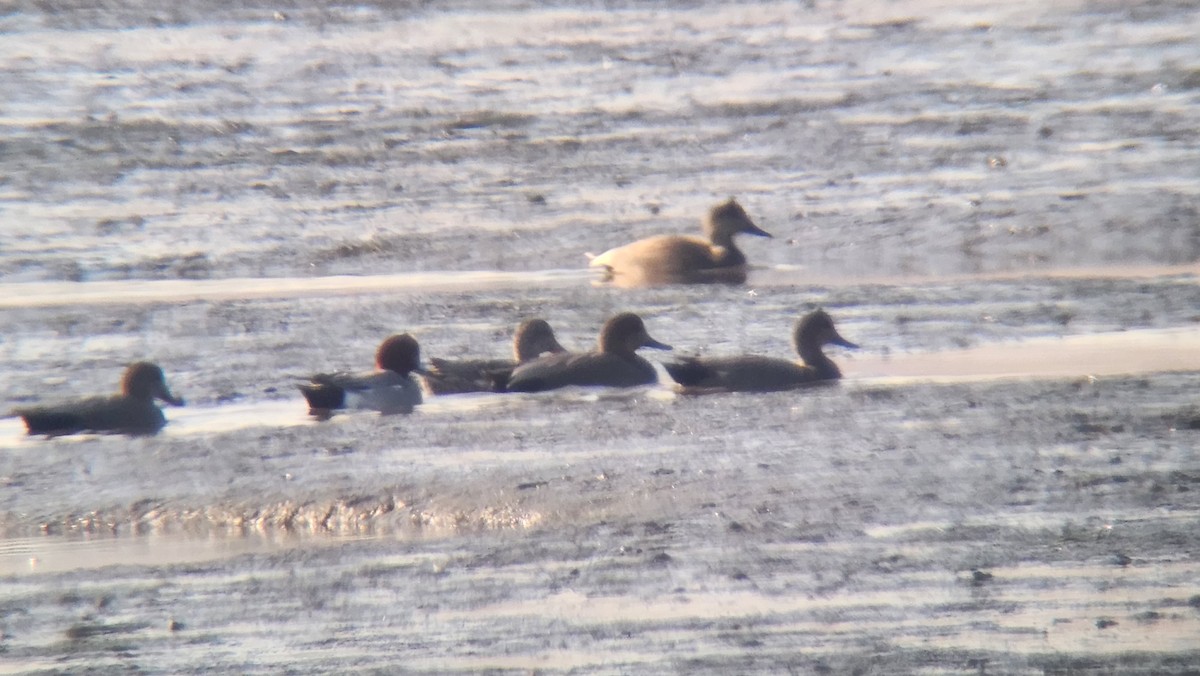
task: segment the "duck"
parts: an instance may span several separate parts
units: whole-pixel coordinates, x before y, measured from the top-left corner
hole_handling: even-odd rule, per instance
[[[800,318],[794,326],[793,342],[801,361],[797,361],[754,355],[719,357],[686,357],[663,364],[666,371],[684,392],[726,391],[763,392],[786,390],[821,382],[835,381],[841,377],[840,369],[822,350],[827,343],[857,350],[859,346],[843,338],[838,332],[830,315],[821,308]]]
[[[741,233],[769,238],[773,236],[756,225],[736,199],[731,198],[711,208],[703,221],[703,237],[679,235],[661,235],[643,239],[607,251],[591,258],[589,267],[600,269],[603,274],[601,282],[623,287],[638,287],[674,284],[700,284],[719,283],[735,285],[745,283],[747,276],[747,259],[734,243],[734,235]]]
[[[167,385],[163,370],[156,364],[144,361],[129,365],[122,378],[120,394],[110,396],[100,396],[49,406],[16,409],[13,413],[22,418],[30,435],[45,435],[49,437],[85,432],[124,434],[131,436],[147,436],[155,434],[163,428],[167,421],[162,411],[154,402],[159,399],[173,406],[185,406],[184,400],[173,395]]]
[[[356,373],[343,372],[313,375],[309,382],[298,386],[310,408],[310,413],[325,419],[338,409],[356,409],[377,411],[384,414],[409,413],[422,402],[421,390],[411,373],[421,373],[419,342],[409,334],[399,334],[388,337],[380,344],[375,355],[376,370]]]
[[[430,357],[430,365],[421,379],[424,391],[431,395],[440,395],[502,391],[512,372],[516,367],[546,354],[559,354],[567,351],[558,341],[550,324],[545,319],[536,318],[522,321],[513,335],[513,359],[452,360]]]
[[[514,369],[505,387],[509,392],[538,392],[570,386],[613,387],[630,387],[655,383],[659,379],[652,363],[634,353],[642,347],[669,351],[672,347],[650,336],[641,317],[634,313],[626,312],[610,318],[601,329],[596,351],[581,353],[562,353],[547,355],[521,365]]]

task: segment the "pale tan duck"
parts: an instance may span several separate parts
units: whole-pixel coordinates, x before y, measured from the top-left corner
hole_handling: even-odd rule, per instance
[[[567,352],[558,342],[551,326],[544,319],[536,318],[521,322],[513,336],[513,359],[450,360],[430,357],[430,366],[421,379],[426,393],[437,395],[502,391],[512,372],[516,367],[546,354],[556,354]]]
[[[600,387],[631,387],[655,383],[658,379],[656,370],[650,362],[634,353],[641,347],[670,350],[670,346],[656,340],[649,335],[641,318],[634,313],[622,313],[608,320],[601,330],[597,350],[585,353],[564,353],[548,355],[517,367],[513,372],[507,384],[507,390],[515,392],[535,392],[571,386]]]
[[[686,392],[731,391],[764,392],[786,390],[839,379],[841,375],[839,368],[823,351],[823,345],[833,344],[853,349],[859,347],[839,335],[830,316],[824,310],[817,310],[797,320],[793,334],[794,346],[800,357],[801,362],[755,355],[720,357],[687,357],[663,365],[671,377]]]
[[[623,287],[654,286],[672,284],[700,284],[711,283],[740,284],[746,281],[747,263],[745,256],[734,244],[734,235],[742,233],[766,237],[772,236],[757,226],[733,197],[711,209],[703,221],[704,237],[677,235],[661,235],[640,240],[605,252],[591,259],[589,265],[604,270],[604,280]]]

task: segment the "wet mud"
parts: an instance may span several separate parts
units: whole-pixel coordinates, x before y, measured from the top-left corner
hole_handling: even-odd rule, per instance
[[[896,673],[1191,673],[1200,661],[1200,398],[1200,224],[1195,177],[1200,12],[1189,3],[854,3],[568,7],[496,3],[437,8],[395,3],[265,6],[202,2],[176,7],[18,4],[0,19],[1,108],[0,387],[7,408],[114,390],[126,362],[152,358],[187,404],[157,437],[27,438],[15,417],[0,418],[0,671],[299,672]],[[679,396],[666,384],[623,391],[433,397],[410,415],[341,414],[323,422],[308,417],[295,385],[312,372],[367,367],[381,336],[411,331],[428,357],[506,356],[513,327],[527,317],[547,317],[568,349],[589,349],[605,316],[632,309],[681,354],[788,354],[792,321],[821,306],[862,350],[829,349],[847,377],[837,385],[784,393]],[[584,254],[662,232],[694,232],[706,207],[733,194],[775,239],[745,243],[754,268],[746,286],[615,289],[591,284]]]

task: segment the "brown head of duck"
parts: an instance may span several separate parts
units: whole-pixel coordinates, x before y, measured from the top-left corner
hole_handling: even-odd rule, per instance
[[[377,349],[375,356],[376,369],[383,371],[391,371],[403,375],[421,371],[419,342],[409,334],[398,334],[389,337],[382,342]]]
[[[590,265],[604,270],[604,281],[626,287],[650,286],[670,284],[743,283],[746,278],[746,257],[734,243],[734,235],[743,234],[771,237],[769,233],[757,226],[738,202],[732,197],[710,209],[703,221],[703,237],[679,235],[664,235],[647,238],[607,251],[592,259]]]
[[[619,356],[633,356],[636,351],[643,347],[670,351],[672,347],[655,339],[649,334],[641,317],[635,313],[627,312],[616,315],[609,319],[602,328],[598,340],[598,352]]]
[[[714,263],[720,266],[743,266],[747,263],[744,254],[735,246],[734,235],[745,234],[769,238],[773,236],[756,225],[743,208],[734,198],[729,199],[711,208],[703,223],[703,232],[713,247]]]
[[[562,353],[568,351],[557,341],[554,331],[546,320],[539,318],[524,320],[518,327],[513,338],[513,349],[514,361],[518,364],[525,363],[548,353]]]
[[[796,322],[793,332],[793,345],[797,353],[806,366],[814,370],[818,380],[833,380],[841,377],[840,369],[823,351],[824,345],[831,344],[853,349],[858,349],[858,345],[847,340],[839,334],[830,315],[821,308],[802,317]]]

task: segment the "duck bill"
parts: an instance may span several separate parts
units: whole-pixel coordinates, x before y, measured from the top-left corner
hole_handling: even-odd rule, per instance
[[[647,335],[641,346],[647,348],[663,350],[673,350],[673,347],[669,345],[656,340]]]
[[[773,235],[766,231],[760,228],[756,224],[748,223],[746,229],[740,231],[746,234],[769,238],[773,238]]]
[[[845,339],[835,332],[832,337],[828,342],[833,344],[852,349],[859,349],[859,345]]]
[[[156,394],[157,398],[173,406],[181,407],[185,405],[185,400],[181,398],[175,397],[165,385],[162,385]]]

